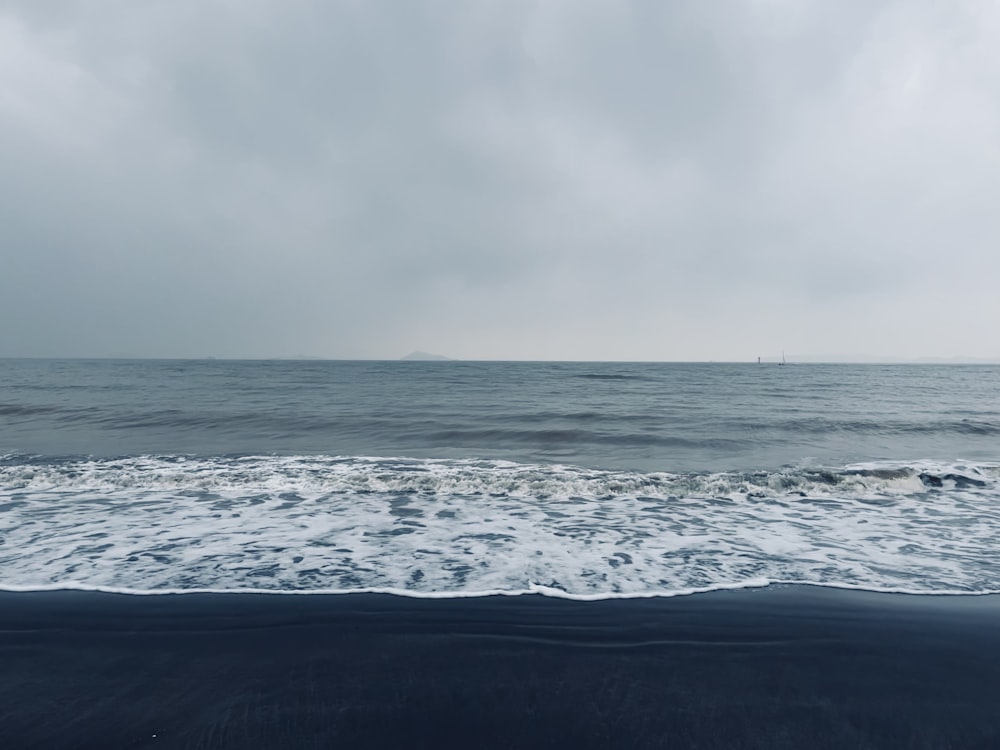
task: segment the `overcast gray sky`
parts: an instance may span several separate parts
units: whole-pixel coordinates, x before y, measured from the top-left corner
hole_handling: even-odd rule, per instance
[[[417,348],[460,358],[520,359],[737,360],[772,355],[1000,356],[1000,3],[938,0],[737,0],[714,2],[555,0],[311,2],[306,0],[0,0],[0,356],[319,356],[395,358]]]

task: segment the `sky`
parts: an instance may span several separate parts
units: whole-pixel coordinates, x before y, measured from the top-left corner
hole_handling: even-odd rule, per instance
[[[719,0],[357,1],[263,0],[0,0],[0,356],[295,357],[396,358],[418,349],[463,359],[749,360],[789,353],[792,357],[1000,357],[1000,4],[983,0]]]

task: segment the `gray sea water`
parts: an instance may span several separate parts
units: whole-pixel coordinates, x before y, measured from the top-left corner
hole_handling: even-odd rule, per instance
[[[982,593],[1000,589],[1000,366],[412,362],[0,360],[0,588],[16,589],[77,587],[140,592],[179,590],[394,591],[433,597],[535,591],[584,598],[661,595],[783,581],[899,591]]]

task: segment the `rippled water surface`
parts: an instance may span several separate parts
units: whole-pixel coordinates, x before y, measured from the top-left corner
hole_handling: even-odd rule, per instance
[[[286,591],[389,589],[424,595],[536,590],[591,597],[672,593],[780,580],[898,590],[975,593],[1000,589],[1000,568],[992,551],[1000,547],[1000,367],[912,366],[399,362],[7,361],[0,364],[0,587],[23,588],[74,585],[130,590],[259,589]]]

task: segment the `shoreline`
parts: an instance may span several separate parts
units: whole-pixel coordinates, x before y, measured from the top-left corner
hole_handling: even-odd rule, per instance
[[[780,585],[658,598],[582,601],[537,595],[432,599],[379,594],[282,596],[240,593],[142,596],[75,590],[0,593],[0,728],[9,746],[21,748],[517,747],[985,747],[1000,743],[1000,596],[891,594],[812,586]]]
[[[920,598],[979,598],[1000,597],[1000,589],[975,591],[957,589],[933,590],[869,588],[851,584],[759,579],[754,581],[663,592],[614,592],[595,594],[578,594],[547,586],[537,585],[525,590],[433,591],[387,587],[344,589],[214,588],[171,588],[137,589],[81,584],[0,585],[0,597],[12,594],[82,593],[126,597],[230,596],[327,597],[388,596],[402,599],[441,600],[468,600],[500,598],[535,597],[590,603],[594,602],[627,600],[664,600],[695,596],[710,596],[731,592],[796,589],[810,589],[853,592],[863,595],[883,595]]]

